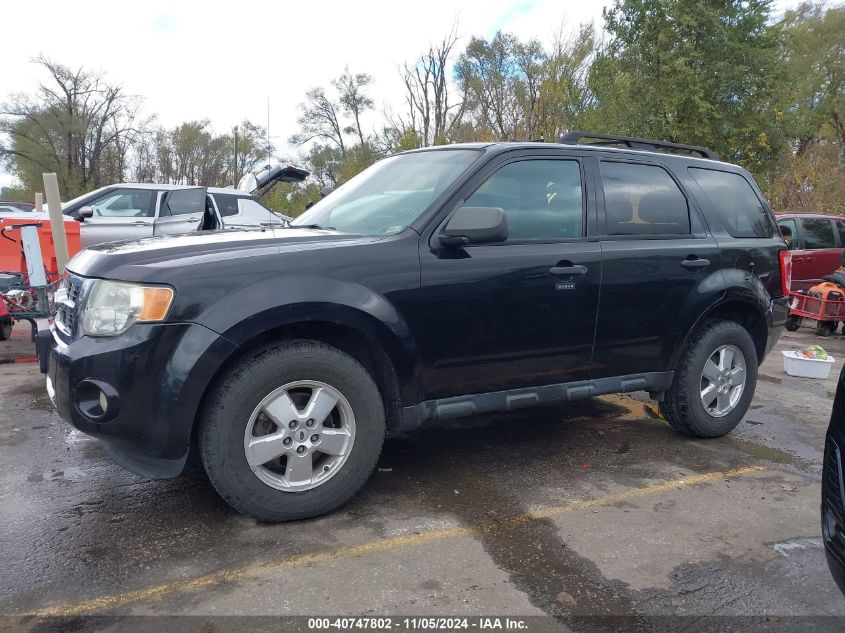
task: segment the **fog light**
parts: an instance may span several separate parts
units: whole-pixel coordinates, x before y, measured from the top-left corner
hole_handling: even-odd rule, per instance
[[[95,422],[104,422],[116,416],[119,409],[119,398],[115,389],[107,383],[94,379],[85,379],[76,384],[75,391],[75,405],[77,410],[88,419]]]

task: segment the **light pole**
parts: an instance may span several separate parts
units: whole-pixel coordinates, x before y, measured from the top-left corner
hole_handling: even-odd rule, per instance
[[[234,151],[233,174],[233,187],[237,188],[238,182],[237,168],[238,150],[238,126],[234,126]]]

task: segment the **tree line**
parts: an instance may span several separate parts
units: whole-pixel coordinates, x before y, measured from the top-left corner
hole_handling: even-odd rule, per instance
[[[776,18],[772,0],[616,0],[603,13],[603,31],[587,25],[561,30],[549,45],[501,31],[490,37],[459,38],[457,26],[399,69],[404,99],[378,110],[372,96],[373,76],[345,68],[331,84],[306,91],[292,138],[312,176],[303,186],[279,185],[267,199],[273,208],[296,215],[325,186],[337,186],[382,157],[407,149],[459,142],[511,140],[555,140],[568,130],[581,130],[661,139],[710,147],[723,159],[743,165],[753,173],[776,209],[845,213],[845,5],[806,2]],[[208,121],[190,122],[172,129],[156,128],[151,120],[141,118],[138,101],[94,73],[74,71],[40,58],[52,79],[34,95],[15,97],[1,109],[0,128],[8,138],[0,152],[25,187],[36,187],[42,170],[58,171],[69,193],[126,178],[218,186],[261,163],[268,150],[261,127],[244,121],[244,154],[234,166],[231,135],[214,135]]]

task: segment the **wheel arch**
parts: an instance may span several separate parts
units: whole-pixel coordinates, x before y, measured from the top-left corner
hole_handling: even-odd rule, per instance
[[[682,344],[675,350],[672,361],[672,368],[676,367],[682,353],[696,329],[707,320],[714,319],[721,319],[733,321],[739,324],[748,331],[753,341],[757,355],[758,365],[762,364],[766,353],[768,336],[768,327],[766,315],[766,309],[756,297],[740,296],[728,293],[725,297],[712,305],[697,319],[693,327],[687,332]]]
[[[226,371],[258,348],[280,341],[295,339],[317,341],[333,346],[355,358],[371,375],[383,397],[386,408],[388,429],[399,428],[402,403],[416,399],[416,376],[418,369],[415,356],[407,349],[408,341],[403,341],[386,325],[358,308],[336,304],[320,303],[302,303],[271,310],[272,318],[257,313],[244,320],[264,324],[264,327],[248,327],[247,323],[236,324],[229,333],[235,335],[237,348],[221,362],[205,389],[202,402],[206,401],[208,394]],[[193,432],[194,438],[198,426],[195,420]],[[196,415],[201,413],[201,406]]]

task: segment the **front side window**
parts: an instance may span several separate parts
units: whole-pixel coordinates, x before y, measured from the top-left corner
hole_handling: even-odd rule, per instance
[[[797,227],[795,219],[782,219],[777,221],[779,231],[782,237],[787,244],[788,248],[791,250],[796,248],[797,232]]]
[[[152,203],[155,192],[151,190],[129,189],[117,189],[109,192],[91,201],[88,206],[92,208],[94,217],[151,217],[154,211]]]
[[[747,180],[739,174],[703,168],[689,168],[689,172],[701,188],[721,219],[727,231],[731,236],[740,238],[771,237],[774,233],[771,219],[764,205]]]
[[[800,221],[802,226],[802,230],[804,237],[804,248],[809,250],[814,249],[820,249],[835,248],[835,241],[832,222],[826,219],[808,218],[802,218]]]
[[[504,211],[508,224],[508,241],[531,240],[550,240],[582,237],[583,233],[583,209],[581,175],[578,162],[573,160],[524,160],[505,165],[489,177],[463,204],[468,207],[497,207]]]
[[[662,167],[650,165],[602,161],[600,167],[605,203],[605,233],[612,236],[669,235],[687,235],[691,233],[688,204],[686,198],[675,182]]]
[[[416,219],[482,154],[477,150],[447,149],[401,154],[384,159],[342,185],[293,221],[292,226],[317,225],[334,228],[343,232],[366,235],[389,235],[403,230]]]

